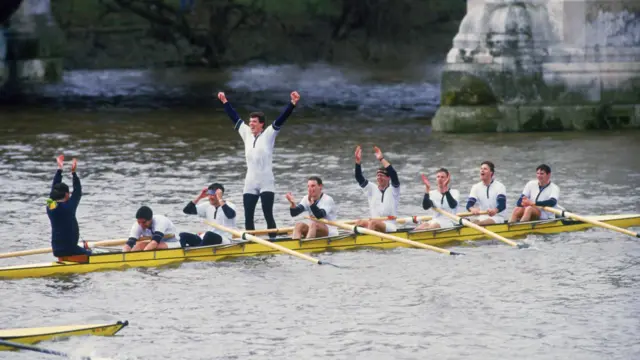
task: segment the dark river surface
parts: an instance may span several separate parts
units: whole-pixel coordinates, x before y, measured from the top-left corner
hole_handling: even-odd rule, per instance
[[[400,215],[423,215],[421,172],[431,175],[442,165],[452,171],[452,184],[465,198],[478,177],[479,163],[487,159],[496,163],[496,177],[507,186],[509,210],[540,163],[548,163],[561,190],[561,204],[579,214],[640,213],[640,131],[456,135],[432,133],[426,120],[437,107],[438,85],[428,74],[387,81],[321,66],[308,70],[283,67],[248,67],[211,79],[195,74],[152,75],[142,72],[76,72],[68,74],[64,84],[43,89],[44,96],[29,106],[3,108],[0,117],[0,234],[0,253],[48,246],[51,232],[44,205],[59,153],[78,158],[84,194],[77,213],[83,240],[126,238],[137,208],[144,203],[172,219],[180,231],[198,231],[204,228],[197,218],[182,214],[182,208],[205,186],[215,181],[225,184],[227,198],[238,204],[238,224],[244,224],[241,203],[245,165],[242,143],[213,94],[224,89],[242,115],[262,107],[273,120],[293,89],[300,91],[303,100],[277,138],[273,165],[276,178],[275,214],[278,225],[293,225],[284,195],[289,190],[298,198],[304,194],[308,175],[320,175],[325,182],[325,192],[336,199],[342,219],[368,216],[367,202],[354,180],[353,150],[362,144],[364,175],[374,180],[376,163],[371,147],[377,144],[399,172],[402,188]],[[597,229],[580,232],[526,237],[529,249],[519,251],[494,241],[460,248],[467,256],[448,257],[421,249],[367,250],[318,254],[343,268],[316,266],[285,254],[214,263],[185,263],[178,267],[93,273],[63,277],[1,281],[0,328],[28,327],[127,320],[132,324],[114,338],[90,337],[43,343],[39,346],[102,359],[535,359],[640,359],[640,242],[622,234]],[[50,261],[50,254],[0,260],[3,265]],[[2,352],[1,359],[50,359],[46,354]],[[256,226],[266,226],[259,209]]]

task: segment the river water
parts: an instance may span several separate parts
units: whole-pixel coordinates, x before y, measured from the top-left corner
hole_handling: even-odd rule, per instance
[[[242,115],[261,106],[272,120],[287,100],[290,89],[297,88],[303,100],[277,137],[274,164],[277,188],[275,212],[278,225],[293,225],[284,195],[288,190],[301,198],[309,175],[320,175],[325,182],[325,192],[337,199],[340,218],[366,217],[367,204],[353,177],[353,150],[358,143],[364,147],[364,174],[373,180],[376,164],[371,147],[378,144],[399,172],[402,188],[400,215],[423,214],[421,171],[432,176],[438,167],[447,167],[453,175],[452,185],[465,195],[478,179],[478,164],[486,158],[496,163],[496,177],[506,185],[510,209],[539,163],[548,163],[561,190],[561,204],[575,212],[587,214],[639,213],[640,137],[639,131],[565,133],[451,135],[432,133],[425,119],[437,106],[437,87],[426,72],[414,81],[367,78],[323,67],[296,70],[310,77],[291,75],[297,71],[286,67],[252,67],[210,77],[192,75],[188,82],[183,76],[159,75],[133,72],[77,72],[68,74],[65,83],[45,90],[36,103],[3,109],[0,121],[0,182],[2,189],[0,214],[1,252],[48,246],[51,231],[44,206],[58,153],[79,159],[78,171],[85,192],[77,214],[83,240],[126,238],[137,208],[144,203],[171,218],[181,231],[199,231],[203,224],[180,211],[203,187],[215,181],[225,184],[227,198],[239,205],[239,224],[243,224],[242,203],[244,160],[242,143],[212,93],[224,88]],[[467,256],[447,257],[420,249],[370,250],[318,254],[343,268],[317,266],[285,255],[212,263],[185,263],[178,267],[95,273],[65,277],[1,281],[0,328],[129,320],[131,325],[114,338],[76,338],[39,345],[80,356],[114,359],[416,359],[420,358],[633,359],[640,358],[640,243],[627,236],[602,230],[526,237],[531,248],[520,251],[492,241],[459,249]],[[4,265],[52,260],[48,255],[1,260]],[[0,359],[49,359],[46,355],[4,352]],[[257,227],[266,226],[258,209]]]

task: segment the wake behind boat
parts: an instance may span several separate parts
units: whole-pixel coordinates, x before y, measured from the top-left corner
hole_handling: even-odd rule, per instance
[[[243,241],[235,244],[223,244],[219,245],[133,252],[116,252],[90,255],[87,262],[78,262],[64,261],[0,267],[0,279],[11,279],[69,274],[111,270],[121,270],[134,267],[157,267],[189,261],[217,261],[234,258],[264,255],[281,254],[281,252],[267,246],[247,241]],[[305,253],[316,253],[328,251],[336,251],[370,247],[381,248],[410,247],[408,245],[371,235],[348,233],[336,236],[299,240],[288,238],[273,240],[278,244],[294,251]],[[584,230],[594,226],[590,223],[563,218],[515,223],[504,223],[488,225],[483,228],[506,237],[521,237],[531,234],[552,234]],[[404,228],[389,234],[434,246],[450,246],[465,241],[477,241],[489,239],[487,235],[473,228],[458,226],[454,227],[416,231],[412,228]],[[640,214],[629,214],[625,215],[612,215],[588,216],[587,219],[596,220],[622,228],[640,226]]]

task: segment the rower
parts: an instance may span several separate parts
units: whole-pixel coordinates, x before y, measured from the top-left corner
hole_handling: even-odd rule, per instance
[[[397,230],[395,219],[397,212],[400,194],[400,183],[397,173],[393,167],[384,157],[381,151],[378,147],[374,146],[374,152],[377,159],[383,165],[377,170],[376,179],[377,184],[370,183],[362,174],[361,163],[362,149],[358,145],[355,152],[355,178],[361,188],[367,197],[369,204],[371,218],[391,216],[394,220],[360,220],[356,222],[356,225],[364,227],[381,232],[393,232]],[[389,193],[385,192],[389,189],[391,183],[391,188]]]
[[[499,224],[505,222],[506,198],[506,190],[505,186],[494,178],[495,172],[495,165],[490,161],[483,161],[480,167],[480,181],[472,186],[466,207],[472,214],[478,217],[471,222],[481,225]],[[487,215],[478,215],[482,211],[486,211]]]
[[[130,232],[129,238],[126,244],[123,248],[123,252],[144,250],[145,251],[167,249],[168,247],[167,242],[174,242],[178,240],[175,236],[169,238],[165,237],[170,234],[176,234],[176,229],[173,223],[166,217],[162,215],[154,215],[152,209],[146,206],[142,206],[137,211],[135,216],[137,221],[133,225]],[[147,237],[151,237],[151,240],[137,241],[142,237]]]
[[[221,225],[232,228],[236,228],[236,216],[235,205],[231,202],[223,199],[224,191],[224,185],[217,183],[213,183],[207,188],[203,189],[195,199],[187,204],[183,210],[185,214],[198,216]],[[232,235],[221,231],[211,226],[210,229],[203,234],[196,234],[184,232],[179,234],[181,247],[194,246],[202,246],[222,244],[230,244]],[[207,197],[209,201],[199,204],[198,202]]]
[[[260,198],[265,220],[269,229],[277,228],[273,212],[273,208],[275,196],[275,183],[272,160],[276,136],[293,110],[300,98],[298,92],[294,91],[290,94],[291,100],[278,118],[269,126],[265,127],[265,115],[261,112],[253,112],[249,114],[249,126],[244,122],[230,104],[223,92],[218,92],[218,98],[224,105],[225,110],[244,142],[247,170],[243,192],[243,201],[245,216],[245,230],[255,230],[254,219],[255,208]],[[277,234],[270,234],[272,238]]]
[[[557,204],[559,199],[560,191],[559,187],[551,182],[551,168],[545,164],[541,164],[536,169],[536,180],[531,180],[526,184],[509,221],[511,223],[521,221],[523,222],[535,220],[545,220],[555,218],[555,214],[548,212],[542,210],[535,206],[545,207],[560,208]]]
[[[47,214],[51,224],[52,234],[51,243],[53,255],[63,260],[75,261],[80,258],[82,262],[87,260],[86,256],[92,253],[87,247],[82,247],[78,246],[79,236],[79,226],[76,217],[76,213],[82,194],[82,189],[79,177],[76,172],[77,166],[77,161],[74,157],[71,164],[73,192],[70,196],[68,185],[62,182],[62,172],[64,164],[64,155],[59,155],[57,158],[58,169],[55,173],[49,198],[47,201]]]
[[[449,171],[444,168],[440,168],[436,173],[437,190],[430,191],[430,184],[428,178],[422,173],[422,179],[426,188],[423,200],[423,209],[427,210],[432,207],[441,209],[452,214],[457,214],[459,191],[449,188],[451,177]],[[456,224],[449,218],[435,211],[435,214],[429,222],[419,224],[414,230],[432,229],[454,227]]]
[[[288,192],[285,196],[290,204],[290,213],[292,217],[296,217],[306,210],[311,217],[333,221],[337,220],[337,210],[333,198],[323,192],[323,183],[320,177],[312,176],[308,178],[307,188],[308,186],[308,195],[303,197],[296,206],[292,193]],[[296,223],[292,236],[292,239],[311,238],[338,235],[338,229],[333,226],[328,226],[325,224],[310,220]]]

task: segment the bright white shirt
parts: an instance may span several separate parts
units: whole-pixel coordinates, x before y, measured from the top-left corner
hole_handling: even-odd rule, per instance
[[[213,205],[208,201],[200,203],[196,207],[198,216],[207,220],[229,228],[236,228],[236,223],[237,211],[236,213],[236,217],[232,218],[228,218],[223,210],[221,206],[217,208]],[[216,233],[223,237],[230,239],[232,238],[232,234],[223,231],[211,226],[208,230],[209,231]],[[235,211],[237,206],[230,201],[226,201],[225,199],[225,204]]]
[[[560,189],[555,183],[551,182],[545,187],[541,191],[537,180],[530,180],[525,186],[522,193],[533,202],[544,201],[553,198],[559,202]],[[541,212],[545,213],[547,219],[551,219],[555,218],[555,214],[550,212],[546,212],[541,210]],[[553,208],[560,208],[557,203]]]
[[[481,181],[473,185],[468,198],[474,198],[476,201],[474,207],[477,205],[481,211],[498,208],[497,199],[499,195],[503,195],[506,199],[506,187],[500,182],[496,180],[494,180],[487,186]],[[504,210],[497,214],[503,216],[506,212],[506,206]]]
[[[164,242],[168,242],[177,241],[178,233],[173,223],[166,216],[160,215],[154,215],[152,220],[152,224],[150,228],[144,229],[136,222],[132,226],[129,237],[138,239],[143,236],[152,236],[154,232],[158,231],[166,235],[170,234],[174,234],[176,236],[173,238],[167,238],[163,239]]]
[[[458,204],[455,208],[451,208],[449,205],[445,195],[441,194],[437,189],[429,192],[429,196],[432,203],[434,207],[439,208],[454,215],[458,213],[458,208],[460,207],[459,196],[459,191],[454,189],[449,190],[452,196],[458,203]],[[445,218],[449,220],[449,218],[439,213],[434,211],[433,219]]]
[[[370,216],[373,217],[397,216],[398,205],[400,196],[400,187],[395,187],[391,184],[383,191],[379,190],[378,185],[368,181],[367,185],[363,188],[361,188],[367,197],[370,210]],[[394,219],[393,223],[395,223]]]
[[[337,220],[337,208],[334,201],[332,197],[324,193],[323,192],[320,199],[317,203],[318,208],[325,210],[326,214],[327,215],[323,218],[327,220],[333,221]],[[307,211],[308,215],[313,217],[314,215],[310,208],[311,204],[309,201],[308,196],[304,196],[300,201],[299,204],[303,206],[305,211]],[[333,236],[338,235],[338,229],[333,226],[328,226],[329,236]]]
[[[273,174],[272,157],[275,144],[275,139],[279,132],[271,125],[265,127],[262,133],[254,137],[249,126],[240,120],[238,131],[245,145],[245,155],[247,167],[247,180],[252,179],[256,179],[262,177],[268,177],[273,178]]]

